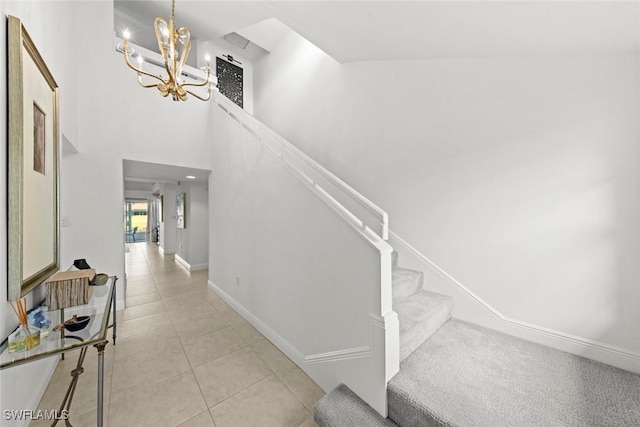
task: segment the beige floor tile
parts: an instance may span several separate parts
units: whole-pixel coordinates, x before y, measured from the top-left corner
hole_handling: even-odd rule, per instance
[[[146,294],[158,292],[158,289],[153,281],[150,283],[133,284],[128,282],[127,285],[126,296],[127,298]]]
[[[124,309],[124,321],[147,316],[153,314],[166,311],[163,301],[158,301]]]
[[[229,327],[204,335],[196,337],[183,341],[183,346],[192,368],[202,365],[232,352],[244,346],[243,340]]]
[[[163,301],[167,310],[171,314],[176,314],[185,316],[201,313],[207,313],[214,310],[214,306],[209,300],[209,291],[198,290],[194,289],[193,292],[183,294],[171,297],[164,297]]]
[[[247,323],[236,323],[232,325],[232,326],[235,331],[241,339],[243,339],[246,344],[252,344],[260,342],[263,338],[262,334],[256,329],[251,325]]]
[[[174,315],[176,319],[173,324],[177,334],[182,341],[188,341],[196,337],[204,335],[222,329],[229,327],[229,324],[227,323],[222,315],[215,311],[211,311],[200,316],[196,315],[188,318],[184,318],[176,313],[170,313],[173,319]]]
[[[134,386],[151,383],[189,371],[191,368],[181,346],[175,345],[156,352],[151,352],[138,357],[128,358],[125,364],[123,360],[117,363],[113,370],[111,386],[111,399],[116,400],[125,392]]]
[[[217,427],[249,427],[257,426],[270,427],[297,427],[311,415],[289,391],[286,386],[275,376],[273,375],[210,409],[214,421]]]
[[[144,304],[154,302],[162,300],[159,292],[155,291],[149,293],[136,296],[127,296],[126,301],[126,306],[127,308]]]
[[[147,383],[129,390],[116,400],[111,400],[109,418],[110,427],[147,427],[176,426],[187,421],[206,410],[206,406],[197,383],[191,371],[178,376],[165,379],[159,382]]]
[[[126,321],[118,322],[117,327],[117,338],[122,339],[134,337],[140,337],[146,335],[152,335],[156,332],[170,331],[167,334],[170,334],[172,327],[172,322],[167,312],[161,312],[147,316]]]
[[[114,365],[120,363],[128,363],[128,361],[145,355],[150,355],[161,352],[167,348],[172,347],[180,346],[180,340],[172,327],[160,332],[156,330],[143,336],[137,336],[122,338],[114,347]]]
[[[245,319],[230,306],[223,302],[220,306],[216,306],[214,303],[214,307],[224,315],[228,323],[232,324],[232,325],[236,324],[243,325],[248,323]]]
[[[215,427],[215,425],[208,410],[207,410],[179,425],[178,427]]]
[[[159,284],[157,287],[158,292],[161,294],[162,298],[169,298],[182,295],[194,293],[200,290],[187,282],[170,282],[168,283]]]
[[[313,408],[317,401],[324,396],[323,390],[314,383],[302,370],[297,367],[292,367],[292,368],[279,371],[276,374],[279,378],[298,399],[304,405],[306,409],[312,412]]]
[[[297,366],[272,344],[266,340],[261,340],[251,345],[251,347],[258,356],[271,368],[274,373],[282,370],[290,369]]]
[[[200,366],[194,369],[194,373],[199,384],[208,406],[211,407],[215,405],[271,375],[272,373],[268,366],[259,358],[253,352],[249,347],[244,348]]]
[[[165,284],[185,282],[190,283],[190,274],[186,271],[170,271],[172,272],[160,273],[153,275],[157,285],[161,285]]]

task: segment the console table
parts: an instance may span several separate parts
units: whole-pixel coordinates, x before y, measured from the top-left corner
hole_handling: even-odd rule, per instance
[[[10,353],[8,349],[8,337],[4,339],[0,345],[0,370],[8,369],[17,366],[45,358],[63,354],[70,351],[80,350],[77,365],[71,372],[72,379],[58,412],[60,415],[64,409],[69,414],[71,403],[79,377],[83,372],[83,364],[87,349],[91,346],[97,348],[98,364],[97,412],[97,427],[103,427],[103,419],[104,350],[108,341],[107,337],[108,329],[112,327],[112,337],[114,345],[116,338],[116,287],[117,277],[112,275],[104,286],[91,286],[93,294],[88,304],[65,309],[68,313],[91,316],[90,322],[84,329],[74,332],[70,332],[63,329],[59,331],[51,331],[50,336],[42,339],[40,345],[26,352]],[[53,325],[64,322],[65,317],[64,309],[48,311]],[[72,427],[69,419],[64,419],[66,427]],[[52,427],[56,425],[61,419],[57,419],[52,422]]]

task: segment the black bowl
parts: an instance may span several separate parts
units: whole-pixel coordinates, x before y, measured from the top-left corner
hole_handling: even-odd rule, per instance
[[[78,316],[76,322],[71,323],[71,321],[69,320],[65,321],[64,326],[68,331],[72,331],[73,332],[81,330],[85,328],[88,324],[90,320],[90,316]]]

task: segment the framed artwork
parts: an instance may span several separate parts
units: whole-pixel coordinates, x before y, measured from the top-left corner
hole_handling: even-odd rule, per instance
[[[218,81],[218,86],[219,92],[240,107],[243,108],[243,68],[240,67],[219,57],[216,57],[216,74]]]
[[[58,86],[19,18],[8,16],[8,240],[8,300],[15,300],[27,294],[60,268],[59,244],[59,133]]]
[[[185,193],[182,193],[177,196],[176,201],[177,212],[176,223],[177,227],[182,229],[186,228],[185,213]]]

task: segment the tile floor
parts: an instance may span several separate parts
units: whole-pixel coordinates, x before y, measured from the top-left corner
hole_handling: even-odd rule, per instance
[[[312,415],[313,405],[325,394],[308,376],[207,287],[207,271],[190,272],[159,254],[157,245],[138,243],[129,245],[126,262],[128,280],[125,311],[118,313],[117,345],[107,345],[105,356],[105,427],[172,427],[315,426]],[[74,427],[95,426],[96,412],[97,358],[92,347],[87,353],[85,371],[82,375],[72,404],[70,420]],[[69,373],[76,362],[78,352],[71,352],[59,364],[39,405],[39,409],[57,409],[70,379]],[[38,427],[51,424],[34,420],[30,425]]]

